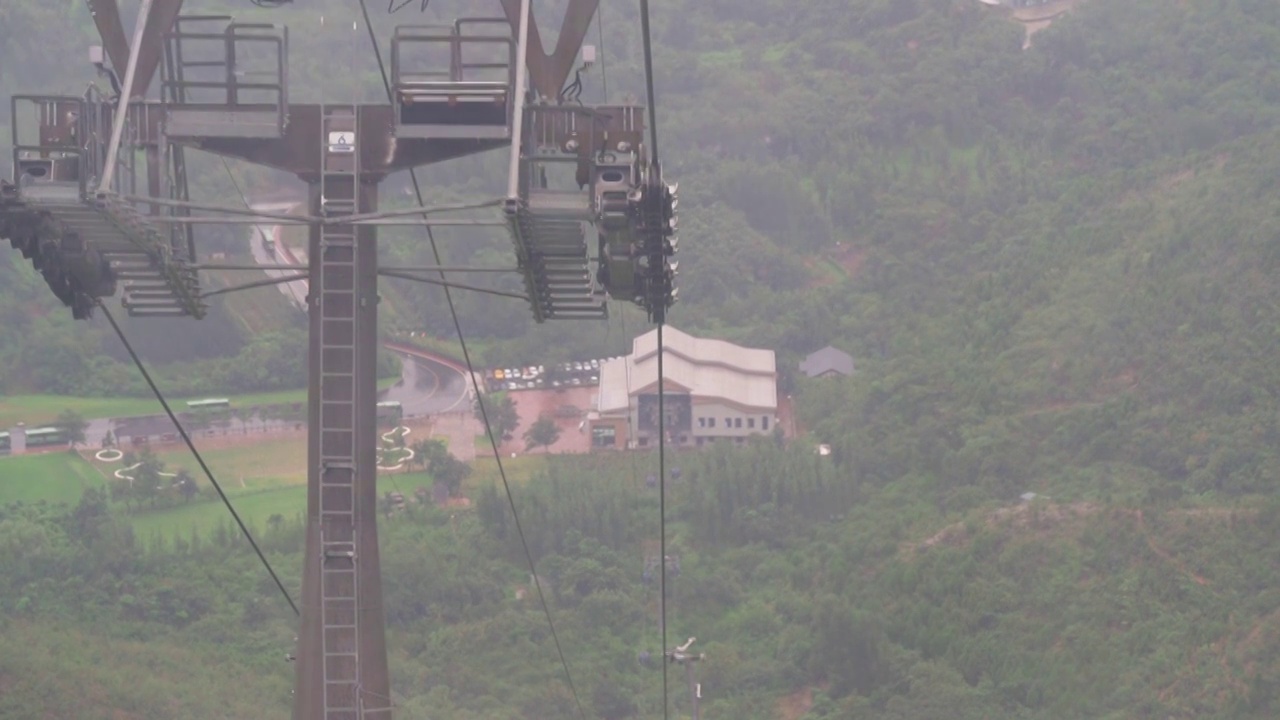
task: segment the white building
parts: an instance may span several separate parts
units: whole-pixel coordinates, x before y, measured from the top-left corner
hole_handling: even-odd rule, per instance
[[[772,433],[777,425],[777,376],[775,352],[769,350],[746,348],[721,340],[697,338],[665,325],[663,358],[665,427],[670,445],[701,445],[714,439],[732,439],[741,443],[747,436]],[[634,339],[632,355],[604,362],[601,367],[597,409],[589,418],[594,448],[652,447],[658,440],[658,373],[657,330]]]

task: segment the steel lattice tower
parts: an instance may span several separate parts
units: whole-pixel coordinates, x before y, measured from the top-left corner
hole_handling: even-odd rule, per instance
[[[183,0],[143,0],[131,42],[125,35],[116,0],[87,0],[105,49],[90,54],[96,65],[125,69],[119,101],[91,92],[82,97],[16,96],[13,100],[14,184],[0,181],[0,233],[32,260],[78,319],[88,317],[95,303],[118,293],[131,316],[204,316],[208,295],[297,279],[291,276],[202,293],[192,227],[201,222],[303,222],[309,226],[308,259],[309,369],[307,522],[294,720],[386,720],[392,714],[377,533],[376,386],[378,283],[380,274],[447,285],[416,273],[444,268],[379,268],[376,231],[381,224],[504,226],[510,237],[535,320],[606,317],[606,296],[642,305],[658,319],[674,301],[675,194],[644,154],[644,109],[634,105],[592,107],[565,103],[564,89],[600,0],[570,0],[554,51],[545,53],[529,0],[500,0],[501,16],[457,20],[452,26],[400,26],[391,39],[387,103],[292,104],[288,97],[288,30],[280,25],[238,22],[226,16],[181,16]],[[389,174],[506,146],[512,153],[507,196],[463,207],[378,211],[378,186]],[[194,149],[288,172],[308,185],[307,213],[299,218],[192,202],[187,192],[185,151]],[[447,59],[435,66],[414,66],[412,50],[423,47],[443,49]],[[200,42],[220,48],[211,59],[193,51]],[[447,210],[466,214],[436,221]]]

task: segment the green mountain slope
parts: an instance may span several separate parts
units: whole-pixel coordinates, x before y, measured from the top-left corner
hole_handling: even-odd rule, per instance
[[[246,666],[242,658],[230,657],[215,647],[144,636],[132,639],[106,636],[96,629],[73,622],[11,620],[0,626],[6,641],[0,651],[0,715],[7,718],[79,718],[98,720],[140,720],[163,717],[178,720],[207,720],[211,718],[284,718],[288,713],[273,709],[289,691],[288,677],[281,674],[264,674],[261,667]]]
[[[669,604],[669,638],[695,637],[707,658],[698,668],[706,717],[902,720],[925,717],[1007,719],[1273,717],[1280,671],[1280,596],[1272,588],[1280,563],[1274,538],[1280,527],[1280,503],[1220,508],[1046,500],[985,505],[964,513],[939,510],[939,485],[901,480],[880,489],[845,482],[841,471],[810,454],[763,446],[672,455],[684,472],[669,488]],[[0,668],[6,709],[46,708],[66,718],[131,717],[285,717],[294,619],[234,530],[181,537],[151,550],[131,538],[123,512],[90,495],[66,514],[37,506],[0,509],[0,568],[8,582],[0,588]],[[500,489],[477,487],[474,512],[412,508],[382,523],[382,560],[394,687],[401,717],[411,720],[562,717],[577,713]],[[606,458],[561,458],[514,493],[578,696],[590,718],[661,718],[657,578],[644,576],[645,556],[656,547],[656,497],[627,467]],[[284,519],[257,530],[258,540],[295,594],[303,535],[295,520]],[[689,706],[678,673],[671,689],[678,718]],[[651,471],[653,457],[643,457],[636,473]]]
[[[666,5],[656,22],[664,147],[684,187],[681,327],[777,350],[807,435],[789,452],[768,445],[669,456],[684,472],[668,499],[670,548],[683,562],[672,587],[672,637],[699,637],[707,718],[986,718],[1275,718],[1279,677],[1275,483],[1280,420],[1275,371],[1280,310],[1276,289],[1280,97],[1272,55],[1280,34],[1280,4],[1251,0],[1216,3],[1084,2],[1021,50],[1022,28],[968,0],[703,1]],[[383,549],[395,682],[406,719],[566,717],[575,714],[500,491],[474,487],[475,512],[412,512],[387,521]],[[641,574],[657,535],[657,499],[639,479],[657,471],[653,457],[599,457],[559,461],[515,495],[588,718],[660,718],[660,673],[638,657],[657,654],[655,588]],[[110,644],[141,625],[162,648],[210,633],[246,662],[265,663],[290,646],[291,620],[251,602],[276,603],[233,536],[206,538],[181,551],[142,550],[122,532],[93,535],[83,513],[32,519],[25,507],[0,519],[0,608],[37,623],[83,612],[112,628]],[[500,357],[548,357],[626,339],[619,325],[530,328],[516,309],[468,299],[463,324]],[[606,30],[615,92],[638,91],[634,16],[616,12]],[[501,171],[482,158],[431,173],[432,198],[481,197]],[[852,350],[859,364],[855,378],[817,382],[794,377],[794,359],[829,342]],[[447,334],[450,322],[438,295],[405,293],[397,301],[397,321]],[[500,262],[510,254],[502,238],[449,244],[445,262]],[[299,529],[284,523],[264,534],[279,566],[297,572]],[[421,240],[387,250],[404,263],[430,263]],[[12,290],[21,302],[41,302],[21,277]],[[299,77],[318,77],[318,60],[298,64]],[[282,714],[289,700],[281,693],[262,707]],[[834,446],[829,460],[809,452],[817,441]],[[839,258],[845,277],[814,269]]]

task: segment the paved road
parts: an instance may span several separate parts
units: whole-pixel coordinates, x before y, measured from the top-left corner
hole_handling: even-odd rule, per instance
[[[424,355],[395,351],[402,359],[402,376],[400,381],[383,392],[380,400],[400,402],[406,417],[416,417],[470,409],[467,402],[471,394],[470,389],[463,372]]]
[[[294,264],[292,254],[280,247],[273,256],[266,248],[265,239],[275,237],[279,226],[268,224],[251,226],[250,248],[256,263],[262,264]],[[298,280],[277,285],[281,292],[300,308],[306,310],[306,299],[308,292],[308,284],[306,280]],[[250,205],[253,210],[264,212],[282,212],[294,208],[296,203],[262,203]],[[294,274],[292,270],[263,270],[270,278],[279,278]]]

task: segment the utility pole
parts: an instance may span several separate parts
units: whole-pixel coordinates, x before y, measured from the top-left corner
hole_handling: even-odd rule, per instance
[[[701,698],[701,685],[696,681],[695,672],[695,664],[705,659],[705,654],[694,654],[688,651],[690,647],[697,639],[692,637],[682,645],[666,653],[667,658],[669,662],[685,666],[691,699],[692,715],[692,720],[700,720],[699,707],[699,702]]]

